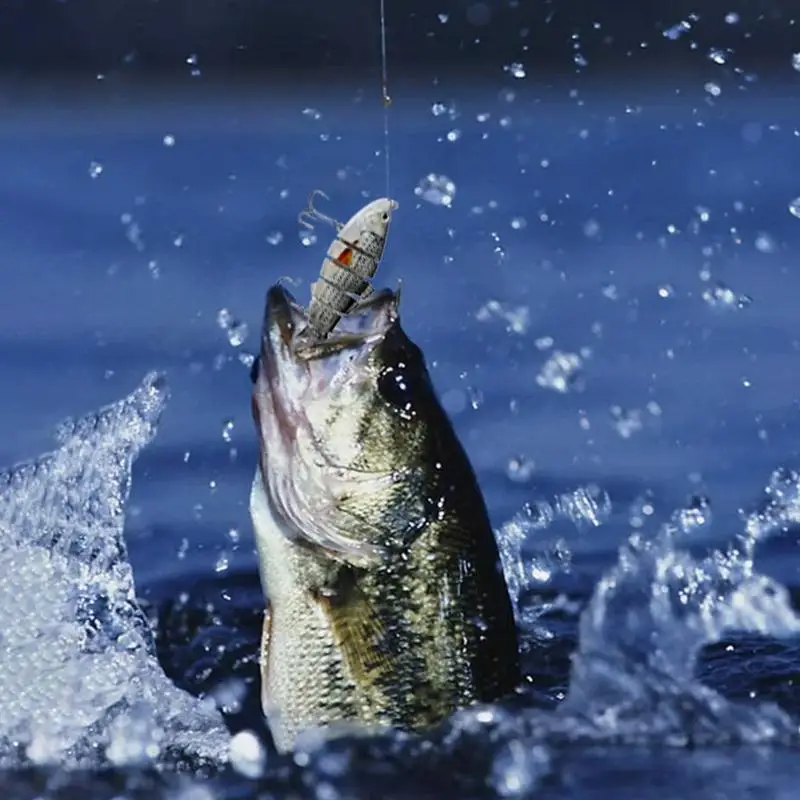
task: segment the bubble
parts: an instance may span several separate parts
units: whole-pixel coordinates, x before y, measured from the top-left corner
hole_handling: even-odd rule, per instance
[[[163,138],[163,142],[164,146],[169,147],[173,147],[176,142],[174,135],[170,134],[166,134]]]
[[[512,229],[517,230],[524,230],[527,226],[527,220],[523,217],[513,217],[510,223]]]
[[[283,240],[283,234],[279,231],[276,230],[269,233],[266,238],[267,241],[270,245],[275,246],[279,245]]]
[[[303,115],[310,118],[314,120],[319,120],[322,116],[321,112],[314,108],[307,107],[302,110]]]
[[[431,111],[433,115],[437,117],[442,115],[447,112],[447,108],[445,104],[440,102],[435,102],[431,107]]]
[[[217,322],[220,328],[226,332],[230,344],[235,347],[240,347],[246,340],[249,332],[247,324],[235,318],[231,312],[226,308],[221,308],[217,315]]]
[[[526,76],[526,71],[524,65],[519,62],[513,62],[505,66],[504,65],[504,70],[510,74],[514,79],[524,79]]]
[[[312,246],[317,243],[318,238],[316,234],[312,231],[307,230],[303,230],[298,232],[301,244],[306,247]]]
[[[438,19],[441,24],[446,24],[449,20],[449,14],[445,13],[440,13],[436,15]]]
[[[449,142],[454,142],[458,140],[461,136],[461,131],[458,129],[453,129],[447,133],[446,137]]]
[[[800,219],[800,195],[789,202],[788,208],[789,212],[796,218]]]
[[[89,167],[88,171],[89,175],[92,179],[96,179],[103,173],[104,169],[102,164],[96,161],[91,161]]]
[[[717,83],[709,81],[705,83],[704,88],[707,93],[715,97],[721,96],[722,91],[721,87]]]
[[[740,17],[738,13],[734,12],[730,12],[726,14],[724,19],[727,24],[736,24],[740,21]]]
[[[456,184],[446,176],[441,174],[430,173],[422,179],[414,191],[415,195],[432,204],[450,208],[456,193]]]
[[[800,52],[792,53],[791,59],[791,63],[794,70],[800,72]]]

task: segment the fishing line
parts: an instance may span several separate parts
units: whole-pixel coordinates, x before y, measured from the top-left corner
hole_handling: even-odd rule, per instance
[[[389,109],[392,103],[388,88],[388,65],[386,35],[386,21],[385,0],[379,0],[380,8],[381,57],[382,77],[382,98],[384,110],[384,149],[386,192],[386,196],[390,197],[390,152],[389,129]]]

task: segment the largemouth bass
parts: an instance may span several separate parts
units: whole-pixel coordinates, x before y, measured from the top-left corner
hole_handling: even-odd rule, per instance
[[[416,730],[432,726],[461,706],[494,700],[512,691],[519,680],[517,635],[510,601],[486,507],[471,465],[435,393],[421,350],[407,337],[399,321],[399,294],[382,289],[344,318],[330,338],[309,344],[296,338],[307,324],[306,312],[281,285],[268,290],[259,357],[253,367],[253,413],[260,443],[260,458],[249,500],[266,603],[261,655],[262,703],[277,749],[289,751],[301,730],[341,722]]]

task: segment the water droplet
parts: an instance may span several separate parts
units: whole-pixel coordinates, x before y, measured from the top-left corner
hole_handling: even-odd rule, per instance
[[[266,762],[266,751],[257,736],[252,731],[244,730],[235,734],[230,740],[230,762],[234,770],[246,778],[256,780],[263,776]]]
[[[99,177],[103,172],[104,168],[102,164],[96,161],[91,161],[88,171],[91,178],[95,179]]]
[[[556,350],[544,365],[535,380],[539,386],[562,393],[566,393],[571,390],[581,390],[584,384],[583,377],[583,359],[577,353],[568,353]]]
[[[469,399],[470,405],[473,410],[478,410],[481,406],[483,402],[483,394],[481,390],[474,387],[467,387],[467,392]]]
[[[535,461],[526,457],[521,455],[510,458],[508,462],[506,471],[509,478],[516,483],[527,483],[531,478],[535,471]]]
[[[663,33],[664,37],[673,40],[677,40],[685,33],[691,29],[691,24],[687,21],[684,20],[664,30]]]
[[[658,287],[658,291],[659,297],[666,299],[671,298],[675,296],[675,291],[673,287],[669,284],[665,284]]]
[[[704,290],[702,294],[702,298],[710,307],[720,310],[744,309],[752,303],[752,299],[746,295],[738,295],[724,283],[718,281],[712,286]]]
[[[600,225],[597,221],[593,219],[589,219],[584,223],[583,230],[585,236],[589,238],[594,238],[599,234],[601,229]]]
[[[487,321],[493,318],[499,318],[505,321],[507,332],[522,335],[527,331],[530,325],[530,312],[527,306],[508,307],[495,300],[490,300],[476,312],[476,318],[480,321]]]
[[[610,408],[614,428],[623,439],[629,439],[643,428],[641,411],[637,409],[625,409],[620,406],[616,405]]]
[[[229,559],[227,554],[225,551],[221,551],[216,561],[214,566],[215,572],[219,573],[227,571],[229,567]]]
[[[526,76],[526,72],[525,68],[523,64],[519,62],[513,62],[503,67],[505,68],[503,69],[510,74],[513,78],[518,79],[524,79]]]
[[[603,296],[615,302],[619,297],[619,293],[618,288],[614,283],[604,284],[601,288],[601,292]]]
[[[235,318],[227,308],[222,308],[218,313],[217,318],[217,322],[220,328],[226,332],[230,344],[235,347],[241,346],[245,341],[248,335],[248,328],[247,324]]]
[[[434,205],[440,205],[450,208],[456,193],[456,187],[454,182],[450,180],[447,176],[431,173],[422,179],[414,191],[415,195]]]
[[[126,237],[134,246],[140,252],[144,250],[144,244],[140,227],[133,217],[132,213],[126,212],[120,216],[120,220],[125,227],[125,231]]]
[[[764,232],[760,232],[755,239],[755,245],[756,249],[763,253],[769,254],[775,252],[777,246],[773,237],[769,234]]]
[[[723,66],[727,61],[731,51],[717,48],[712,48],[708,54],[708,58],[715,63]]]
[[[199,67],[199,60],[197,54],[191,53],[186,59],[186,63],[191,67],[190,74],[194,77],[201,77],[201,71]]]
[[[283,241],[283,234],[279,231],[276,230],[269,233],[266,238],[267,242],[271,245],[276,246]]]

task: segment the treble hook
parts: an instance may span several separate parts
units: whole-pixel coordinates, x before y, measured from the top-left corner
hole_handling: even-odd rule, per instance
[[[311,222],[307,221],[307,217],[312,220],[316,220],[328,223],[335,227],[337,234],[345,226],[341,222],[319,211],[314,205],[314,199],[318,194],[327,200],[331,199],[320,189],[314,189],[311,194],[308,201],[307,208],[298,215],[298,222],[307,228],[313,230],[314,226]]]

